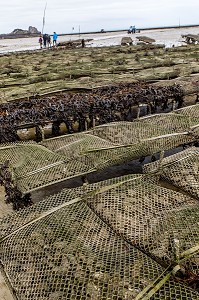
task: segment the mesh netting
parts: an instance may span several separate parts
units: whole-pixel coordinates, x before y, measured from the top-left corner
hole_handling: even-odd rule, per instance
[[[15,180],[19,189],[23,192],[27,192],[35,187],[45,186],[46,185],[67,177],[64,171],[65,164],[64,159],[61,155],[54,153],[46,148],[34,143],[22,144],[19,143],[8,146],[0,146],[0,162],[3,163],[8,160],[10,162],[10,166],[14,175]]]
[[[199,213],[197,200],[190,197],[162,187],[158,185],[157,176],[139,175],[128,175],[73,189],[66,189],[56,195],[50,197],[33,206],[19,212],[2,220],[0,229],[1,237],[0,248],[2,264],[12,287],[20,299],[104,299],[119,300],[128,299],[198,299],[199,295],[194,289],[187,287],[181,278],[172,275],[172,270],[179,266],[197,274],[199,265],[197,255],[199,239],[197,222]]]
[[[151,155],[160,151],[174,148],[180,145],[198,141],[199,131],[198,116],[199,104],[192,107],[179,110],[175,113],[154,115],[138,119],[133,122],[122,122],[112,123],[96,127],[92,130],[82,133],[67,135],[43,141],[41,145],[33,143],[18,143],[10,145],[2,145],[0,149],[0,164],[9,159],[13,174],[19,190],[25,193],[35,190],[66,179],[100,170],[110,166],[128,161],[144,156]]]
[[[123,236],[125,240],[152,256],[152,254],[164,261],[171,261],[175,260],[175,241],[179,239],[179,253],[195,246],[199,242],[198,225],[197,220],[199,216],[199,212],[198,201],[191,198],[190,197],[147,181],[146,178],[138,177],[139,178],[125,182],[120,185],[113,186],[109,189],[103,190],[95,195],[87,198],[87,203],[98,216],[111,226],[118,234]],[[188,233],[192,232],[192,236],[188,239]]]
[[[175,113],[178,113],[182,115],[190,117],[191,116],[196,119],[199,118],[199,105],[191,105],[193,106],[189,106],[175,110]]]
[[[169,181],[169,182],[187,192],[191,195],[199,199],[199,148],[191,147],[181,152],[171,156],[164,158],[161,162],[154,162],[143,166],[144,173],[152,173],[158,172],[163,180]]]

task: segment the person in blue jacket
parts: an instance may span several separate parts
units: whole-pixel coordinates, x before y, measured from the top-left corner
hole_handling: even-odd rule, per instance
[[[130,26],[129,30],[128,28],[128,33],[136,33],[136,31],[135,24],[134,26]]]
[[[57,40],[58,36],[55,31],[53,34],[53,46],[56,46],[57,44]]]

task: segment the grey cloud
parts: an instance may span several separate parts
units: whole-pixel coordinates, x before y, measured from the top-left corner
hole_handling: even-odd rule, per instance
[[[70,33],[73,26],[77,24],[85,31],[92,31],[99,30],[104,23],[105,30],[123,29],[133,24],[138,27],[167,26],[178,25],[179,17],[181,21],[181,25],[186,24],[197,24],[198,20],[198,0],[151,0],[119,0],[84,0],[47,0],[45,31],[52,32],[54,31]],[[11,32],[14,28],[22,28],[26,29],[30,25],[41,28],[43,13],[46,1],[40,0],[11,0],[1,3],[0,17],[1,23],[0,32]]]

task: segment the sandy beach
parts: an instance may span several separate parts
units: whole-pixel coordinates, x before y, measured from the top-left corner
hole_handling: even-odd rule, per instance
[[[71,35],[63,35],[58,37],[58,42],[62,42],[67,41],[79,39],[92,39],[92,41],[86,43],[86,47],[97,47],[112,46],[120,45],[122,37],[130,36],[132,39],[134,44],[137,44],[138,40],[136,37],[141,36],[146,36],[155,39],[155,44],[165,44],[166,47],[179,46],[185,44],[181,35],[192,34],[199,34],[199,26],[195,27],[190,27],[158,29],[150,29],[142,30],[138,33],[132,34],[128,34],[127,31],[122,31],[102,33],[75,34]],[[0,53],[4,53],[17,51],[30,50],[34,50],[39,49],[38,37],[32,38],[7,39],[0,40]]]

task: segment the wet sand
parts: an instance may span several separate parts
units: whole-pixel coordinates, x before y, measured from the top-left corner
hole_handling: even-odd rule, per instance
[[[179,46],[185,44],[182,39],[181,35],[192,34],[199,34],[199,26],[192,27],[157,29],[149,29],[141,30],[140,33],[128,34],[127,31],[110,32],[104,33],[95,33],[66,35],[58,36],[58,42],[70,41],[80,39],[92,39],[92,41],[86,43],[86,47],[101,47],[115,45],[120,45],[122,37],[131,37],[135,45],[138,41],[137,36],[146,36],[152,38],[156,40],[155,44],[165,44],[166,47]],[[33,38],[6,39],[0,40],[0,53],[4,53],[18,51],[30,50],[34,50],[39,49],[38,36]]]

